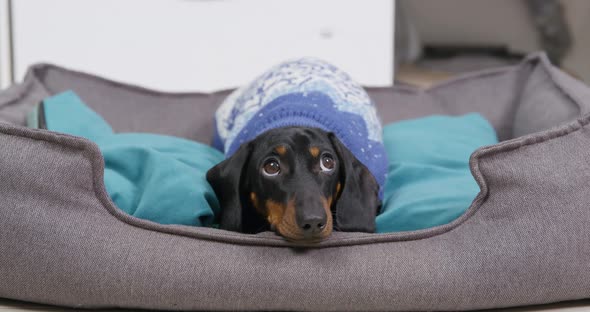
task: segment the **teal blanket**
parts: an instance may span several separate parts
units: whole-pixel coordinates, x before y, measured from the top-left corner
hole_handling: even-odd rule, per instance
[[[384,141],[389,163],[388,176],[385,187],[383,208],[376,220],[377,232],[390,232],[418,230],[448,223],[454,220],[467,210],[480,190],[470,171],[469,164],[470,155],[481,146],[494,144],[498,142],[495,131],[489,122],[480,115],[475,113],[462,116],[432,116],[393,123],[384,127]]]
[[[136,217],[164,224],[179,224],[197,226],[211,226],[214,220],[214,216],[219,210],[219,205],[214,192],[205,178],[207,170],[222,160],[224,155],[207,145],[175,137],[142,133],[115,133],[106,121],[84,104],[74,92],[65,92],[43,100],[41,108],[42,114],[31,115],[30,123],[38,123],[43,119],[46,129],[86,138],[97,144],[103,155],[105,162],[104,180],[106,189],[114,203],[125,212]]]
[[[104,179],[107,192],[118,207],[130,215],[164,224],[178,224],[198,226],[211,226],[220,208],[215,195],[205,178],[207,170],[223,160],[223,155],[215,149],[206,145],[175,137],[142,133],[114,133],[106,121],[88,107],[72,92],[66,92],[46,99],[39,108],[39,114],[30,114],[30,126],[44,125],[46,129],[86,138],[98,144],[105,160],[105,172]],[[470,173],[469,158],[472,152],[481,146],[497,143],[496,133],[488,121],[478,114],[470,114],[462,116],[433,116],[393,123],[384,127],[384,142],[389,161],[388,176],[384,190],[384,202],[380,215],[376,218],[378,232],[391,232],[417,230],[449,223],[465,212],[479,191],[479,187]]]

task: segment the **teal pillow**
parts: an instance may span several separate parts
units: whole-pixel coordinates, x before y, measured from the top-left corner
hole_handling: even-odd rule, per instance
[[[104,181],[106,190],[117,207],[133,216],[163,224],[177,224],[197,226],[211,226],[214,220],[214,215],[219,212],[219,205],[213,190],[206,180],[206,171],[223,160],[224,156],[217,150],[207,145],[175,137],[143,133],[115,133],[105,120],[85,105],[74,92],[65,92],[45,99],[35,118],[32,113],[28,122],[43,120],[47,129],[86,138],[96,143],[102,152],[105,162]]]
[[[470,171],[469,164],[470,155],[481,146],[494,144],[498,142],[495,131],[488,121],[479,114],[474,113],[461,116],[432,116],[393,123],[384,127],[384,142],[389,161],[388,176],[385,186],[382,210],[376,220],[377,232],[392,232],[424,229],[448,223],[454,220],[467,210],[480,190]]]

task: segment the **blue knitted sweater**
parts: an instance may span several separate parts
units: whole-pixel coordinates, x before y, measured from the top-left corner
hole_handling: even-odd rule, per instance
[[[387,160],[382,140],[382,128],[374,105],[366,92],[345,73],[332,65],[316,59],[305,58],[279,64],[263,74],[248,85],[238,89],[228,96],[215,114],[216,132],[213,145],[225,153],[226,157],[230,157],[242,144],[254,139],[260,134],[274,128],[292,126],[303,126],[319,128],[329,132],[333,132],[355,157],[369,169],[382,189],[387,173]]]

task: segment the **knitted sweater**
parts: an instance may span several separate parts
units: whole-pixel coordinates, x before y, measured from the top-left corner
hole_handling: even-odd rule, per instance
[[[225,153],[226,157],[230,157],[242,144],[252,140],[262,133],[274,128],[293,126],[303,126],[319,128],[329,132],[333,132],[361,163],[365,165],[382,188],[387,174],[387,160],[382,140],[382,128],[374,105],[366,92],[345,73],[332,65],[316,59],[304,58],[279,64],[263,74],[248,85],[238,89],[228,96],[216,112],[216,132],[213,145]]]

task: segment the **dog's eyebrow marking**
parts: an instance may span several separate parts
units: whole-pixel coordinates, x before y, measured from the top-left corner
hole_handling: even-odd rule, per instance
[[[282,145],[277,147],[276,146],[275,150],[280,156],[284,156],[286,152],[286,147]]]
[[[319,153],[319,148],[317,147],[310,147],[309,150],[310,154],[314,157],[318,157]]]

